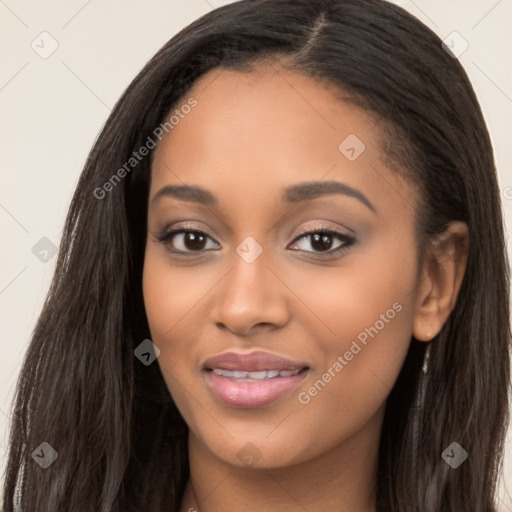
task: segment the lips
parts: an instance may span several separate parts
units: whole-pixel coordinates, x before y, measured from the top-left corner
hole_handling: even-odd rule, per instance
[[[260,407],[271,403],[288,393],[299,385],[307,375],[309,368],[306,363],[294,361],[264,352],[256,352],[245,354],[231,352],[218,355],[205,361],[203,368],[207,386],[214,396],[223,403],[234,407],[249,408]]]
[[[254,372],[275,370],[280,371],[296,371],[308,367],[307,363],[303,362],[297,362],[262,351],[245,354],[231,352],[224,353],[209,359],[204,363],[203,368],[211,370],[218,369],[236,371]]]

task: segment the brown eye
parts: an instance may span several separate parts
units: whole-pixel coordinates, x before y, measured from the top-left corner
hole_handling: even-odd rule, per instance
[[[320,254],[333,255],[346,249],[355,243],[356,240],[352,237],[340,232],[324,230],[318,230],[314,231],[308,232],[302,234],[291,244],[290,248],[299,251]]]
[[[184,234],[184,238],[183,243],[186,249],[194,251],[203,249],[205,247],[207,239],[203,234],[199,233],[192,232],[188,232]]]
[[[157,237],[158,240],[166,245],[172,252],[179,253],[185,253],[200,252],[220,249],[220,245],[204,232],[196,230],[186,229],[176,229],[158,236]]]
[[[331,249],[333,244],[333,236],[329,233],[319,233],[311,235],[311,246],[314,250],[319,251],[326,251]]]

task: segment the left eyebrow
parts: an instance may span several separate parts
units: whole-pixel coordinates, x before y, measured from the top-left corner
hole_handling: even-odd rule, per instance
[[[294,185],[286,188],[283,194],[283,200],[287,202],[297,202],[314,199],[328,195],[339,194],[357,199],[373,212],[377,213],[376,208],[362,192],[344,183],[336,181],[311,181]]]

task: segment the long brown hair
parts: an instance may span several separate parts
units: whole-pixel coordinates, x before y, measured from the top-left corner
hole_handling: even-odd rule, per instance
[[[468,265],[455,308],[431,347],[429,374],[420,371],[426,345],[412,339],[409,354],[387,404],[379,453],[378,512],[496,512],[495,490],[508,414],[509,358],[510,342],[508,268],[493,151],[477,99],[461,64],[446,52],[437,36],[406,11],[380,0],[243,0],[215,10],[191,24],[165,44],[128,87],[108,119],[87,160],[71,204],[61,242],[56,271],[24,361],[16,393],[2,509],[13,510],[17,483],[23,512],[113,512],[178,510],[188,473],[187,428],[165,386],[158,365],[144,366],[134,355],[134,348],[150,336],[143,304],[142,276],[151,157],[143,158],[110,187],[103,186],[144,144],[198,78],[216,67],[247,69],[256,59],[285,57],[292,69],[339,85],[353,100],[388,124],[386,149],[421,189],[421,236],[424,241],[442,232],[453,219],[468,223],[470,236]],[[470,454],[466,462],[453,470],[440,455],[454,440]],[[59,456],[46,470],[35,463],[31,453],[45,441]]]

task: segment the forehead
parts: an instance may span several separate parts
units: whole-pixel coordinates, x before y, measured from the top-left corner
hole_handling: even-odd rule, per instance
[[[166,184],[183,182],[203,185],[233,199],[233,192],[264,197],[293,182],[328,179],[339,179],[350,185],[365,188],[382,187],[382,180],[398,180],[398,175],[385,167],[382,156],[380,134],[375,119],[359,108],[342,100],[343,91],[329,84],[275,65],[264,65],[247,72],[217,68],[202,77],[174,108],[178,110],[193,98],[198,104],[193,108],[182,111],[179,120],[162,140],[156,149],[152,172],[151,194]],[[392,188],[406,188],[406,184],[396,182]]]
[[[176,106],[178,110],[192,97],[196,98],[197,106],[174,126],[163,144],[176,149],[184,136],[190,142],[202,142],[202,148],[214,151],[220,144],[235,142],[245,150],[249,151],[259,148],[272,148],[283,145],[291,139],[305,143],[305,149],[317,148],[324,153],[330,146],[330,153],[337,155],[340,138],[353,133],[369,142],[375,138],[374,134],[369,133],[374,124],[373,120],[361,110],[341,100],[343,93],[331,85],[291,71],[269,64],[246,73],[222,68],[215,69],[203,76]],[[319,139],[323,139],[323,144],[319,145]]]

